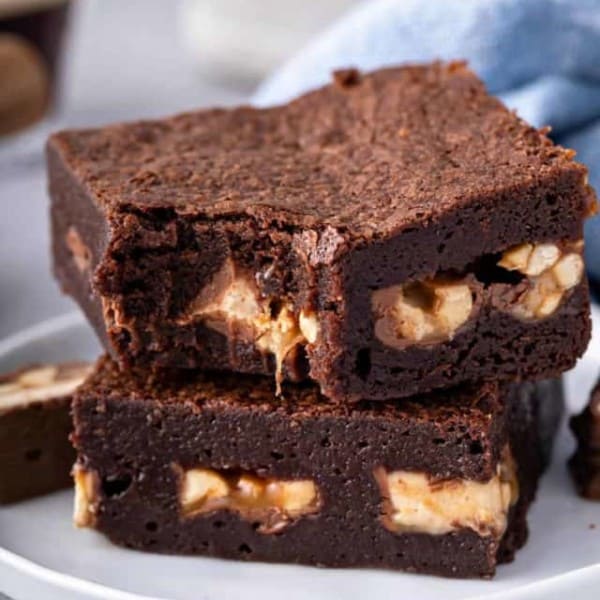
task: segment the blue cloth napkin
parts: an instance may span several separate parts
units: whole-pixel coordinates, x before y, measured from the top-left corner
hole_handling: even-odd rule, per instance
[[[590,166],[590,181],[600,192],[600,0],[367,0],[360,3],[278,70],[259,87],[252,101],[259,106],[280,103],[330,80],[330,72],[336,68],[354,66],[367,70],[402,62],[465,58],[486,83],[491,92],[500,96],[506,104],[535,126],[552,125],[554,140],[577,150],[579,160]],[[600,281],[600,218],[596,217],[586,224],[586,256],[589,273]]]

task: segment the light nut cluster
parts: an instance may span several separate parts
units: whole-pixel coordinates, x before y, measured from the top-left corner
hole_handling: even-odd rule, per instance
[[[299,328],[306,341],[311,344],[315,343],[318,337],[319,329],[319,324],[315,312],[302,310],[299,315]]]
[[[75,486],[74,512],[73,517],[74,524],[78,527],[93,527],[96,518],[97,502],[98,474],[95,471],[89,470],[80,465],[76,464],[73,469],[73,475]]]
[[[456,332],[469,318],[473,309],[473,294],[469,285],[463,280],[453,280],[441,278],[426,281],[394,286],[375,291],[372,298],[373,309],[376,317],[375,334],[386,345],[397,346],[404,341],[415,342],[441,341],[452,338]]]
[[[444,534],[462,528],[469,528],[481,535],[490,535],[501,536],[506,528],[509,508],[518,500],[519,493],[515,464],[507,447],[495,475],[487,481],[482,482],[464,479],[433,480],[425,473],[399,470],[388,472],[379,466],[374,473],[384,499],[383,525],[395,532],[420,532],[436,535]]]
[[[517,271],[528,277],[530,286],[520,298],[514,309],[515,314],[523,318],[540,319],[552,315],[558,308],[566,292],[575,287],[581,282],[584,272],[584,263],[581,255],[582,243],[578,242],[567,247],[563,250],[554,244],[523,244],[512,248],[504,253],[498,265],[510,271]]]
[[[74,262],[78,270],[82,273],[86,272],[90,267],[92,258],[90,249],[85,245],[79,233],[76,228],[70,227],[65,237],[65,242],[72,256]]]
[[[525,243],[512,248],[503,253],[502,257],[498,264],[502,267],[508,270],[516,270],[527,276],[538,276],[551,267],[557,262],[561,255],[561,251],[556,245],[548,243],[536,244]]]
[[[300,516],[314,512],[318,509],[318,494],[316,484],[311,480],[288,480],[264,479],[245,473],[235,477],[223,475],[212,469],[196,468],[184,472],[180,498],[182,513],[187,516],[214,511],[220,509],[225,509],[237,512],[242,516],[248,515],[260,521],[262,513],[265,518],[275,511],[280,513],[287,518]]]
[[[265,496],[275,505],[281,508],[291,515],[302,514],[306,509],[315,505],[317,498],[317,491],[314,482],[307,480],[300,480],[296,481],[270,481],[265,488]]]
[[[41,402],[69,395],[80,385],[91,370],[90,365],[79,363],[65,363],[60,365],[46,365],[34,367],[5,377],[0,384],[0,411],[18,407],[24,407],[33,402]]]
[[[179,324],[186,325],[194,320],[201,319],[208,327],[228,336],[232,335],[230,324],[236,324],[238,333],[254,343],[258,349],[275,357],[278,389],[283,378],[283,363],[288,354],[298,345],[316,342],[319,331],[319,325],[315,312],[305,309],[298,314],[290,303],[284,301],[276,302],[277,298],[262,298],[256,284],[257,277],[246,271],[238,268],[232,260],[228,258],[178,319]]]
[[[180,500],[184,513],[195,512],[199,506],[211,500],[219,499],[227,497],[230,491],[228,483],[222,477],[212,470],[206,469],[193,469],[186,471],[183,483]]]
[[[57,367],[53,365],[47,365],[30,369],[9,378],[5,383],[0,383],[0,397],[6,396],[15,392],[30,389],[42,388],[52,384],[56,378],[57,371]]]

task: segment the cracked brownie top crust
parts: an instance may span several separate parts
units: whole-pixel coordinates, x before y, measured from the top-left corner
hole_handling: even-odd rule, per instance
[[[48,154],[55,272],[64,290],[77,299],[113,356],[124,366],[199,368],[275,375],[277,382],[314,379],[332,399],[383,399],[411,395],[479,379],[525,380],[552,377],[571,367],[589,340],[589,300],[582,256],[583,220],[596,209],[585,167],[573,161],[573,152],[554,145],[544,132],[531,128],[491,96],[462,62],[386,69],[365,75],[354,72],[337,73],[334,83],[281,107],[198,111],[166,119],[55,134],[49,141]],[[532,351],[528,339],[543,340]]]
[[[429,221],[452,208],[485,202],[489,194],[522,186],[536,188],[551,180],[573,190],[586,178],[586,169],[573,161],[573,152],[554,145],[543,133],[527,125],[486,92],[484,86],[462,62],[379,70],[373,74],[335,77],[335,84],[304,96],[286,106],[260,110],[247,107],[189,113],[158,121],[143,121],[103,128],[59,133],[50,139],[50,149],[60,154],[103,211],[120,212],[163,209],[210,218],[241,215],[277,222],[290,228],[333,228],[348,232],[353,238],[385,238],[412,224]]]

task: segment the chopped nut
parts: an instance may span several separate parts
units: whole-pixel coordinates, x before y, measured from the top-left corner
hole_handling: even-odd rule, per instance
[[[435,325],[433,321],[422,308],[412,306],[406,302],[397,313],[397,321],[398,331],[403,338],[410,340],[419,341],[433,337],[435,332]],[[379,330],[376,325],[376,334]]]
[[[516,270],[524,273],[527,268],[529,259],[533,250],[533,245],[526,243],[515,247],[503,253],[501,260],[498,263],[499,266],[511,271]]]
[[[556,263],[551,271],[555,278],[557,283],[561,289],[567,290],[573,288],[581,281],[584,270],[584,263],[582,257],[578,254],[571,253],[565,256]]]
[[[405,531],[422,532],[434,535],[444,534],[462,528],[471,528],[480,535],[501,536],[506,528],[509,508],[516,503],[519,495],[515,464],[507,447],[498,466],[496,474],[487,483],[463,479],[433,480],[424,473],[400,470],[388,472],[380,466],[374,473],[384,499],[382,522],[386,528],[396,533]]]
[[[94,525],[97,507],[98,474],[94,471],[88,470],[80,465],[75,465],[73,469],[73,474],[75,486],[74,515],[73,517],[74,523],[77,527],[90,527]]]
[[[185,472],[181,497],[182,508],[185,514],[196,510],[198,506],[207,501],[226,497],[230,492],[229,486],[225,480],[213,470],[207,469],[193,469]]]
[[[529,287],[514,306],[513,313],[520,317],[528,319],[535,318],[544,318],[553,314],[559,307],[566,292],[579,284],[583,277],[584,271],[584,263],[581,254],[583,247],[582,240],[567,245],[563,251],[556,244],[523,244],[505,252],[498,264],[504,268],[521,272],[528,277]]]
[[[559,258],[561,253],[558,247],[552,244],[540,244],[534,246],[534,247],[529,258],[527,267],[524,271],[524,274],[531,276],[535,276],[539,275],[549,268],[553,266]]]
[[[83,363],[66,363],[57,365],[48,365],[30,368],[11,375],[4,376],[3,381],[0,385],[0,412],[17,407],[24,407],[33,402],[41,402],[69,395],[79,386],[91,371],[91,366]]]
[[[18,378],[18,384],[23,388],[33,388],[46,386],[52,383],[56,378],[58,370],[57,366],[53,365],[47,365],[42,367],[32,369],[24,372]]]
[[[471,312],[473,304],[473,300],[472,293],[468,285],[443,282],[433,285],[433,291],[436,297],[433,313],[445,334],[446,335],[450,334],[466,322]]]
[[[256,477],[245,474],[240,477],[237,483],[237,487],[241,495],[249,502],[256,502],[261,497],[265,490],[265,484],[261,480]]]
[[[71,253],[78,270],[83,273],[89,269],[91,264],[91,253],[88,247],[84,243],[78,231],[74,227],[70,227],[66,235],[66,244]]]
[[[407,342],[438,341],[452,338],[458,329],[468,320],[473,308],[473,294],[470,286],[461,280],[455,281],[440,278],[427,281],[413,283],[402,286],[393,286],[375,291],[372,299],[373,309],[376,316],[375,335],[386,345],[395,346]]]
[[[546,317],[554,313],[560,304],[562,297],[562,292],[551,292],[542,298],[539,304],[535,310],[535,316],[541,318]]]
[[[504,253],[498,265],[509,270],[516,270],[528,276],[537,276],[555,264],[559,258],[561,253],[559,248],[553,244],[539,244],[535,245],[527,243],[510,249]]]
[[[307,342],[312,344],[316,342],[319,330],[319,324],[315,313],[309,312],[301,311],[299,315],[299,326],[300,330]]]
[[[304,510],[315,502],[317,495],[317,491],[314,482],[306,480],[294,481],[272,482],[267,485],[266,490],[267,497],[273,498],[276,505],[291,513]]]
[[[310,480],[282,480],[262,478],[249,473],[237,475],[222,474],[214,470],[200,468],[187,471],[182,474],[182,485],[180,498],[182,514],[189,517],[218,510],[228,510],[238,513],[241,517],[251,521],[260,523],[258,530],[262,533],[271,533],[279,531],[289,523],[291,519],[316,512],[319,508],[319,499],[316,485]]]
[[[246,280],[242,279],[234,279],[228,288],[216,310],[221,311],[227,315],[234,315],[235,320],[250,320],[259,318],[261,314],[261,309],[259,305],[254,291]]]

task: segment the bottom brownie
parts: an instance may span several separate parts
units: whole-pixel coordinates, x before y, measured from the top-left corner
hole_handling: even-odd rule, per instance
[[[70,414],[71,394],[90,372],[90,365],[67,363],[69,364],[36,366],[0,377],[0,504],[12,502],[53,491],[72,484],[71,471],[75,458],[75,453],[69,439],[72,426]]]
[[[121,374],[111,361],[104,358],[74,399],[75,443],[77,451],[75,520],[78,525],[92,527],[124,546],[165,553],[187,553],[229,558],[343,567],[382,567],[459,577],[492,576],[497,562],[510,560],[527,538],[526,516],[563,407],[560,382],[502,387],[489,383],[397,402],[342,405],[328,402],[312,387],[285,387],[284,398],[277,398],[268,380],[248,377],[183,373],[160,381],[149,375]]]

